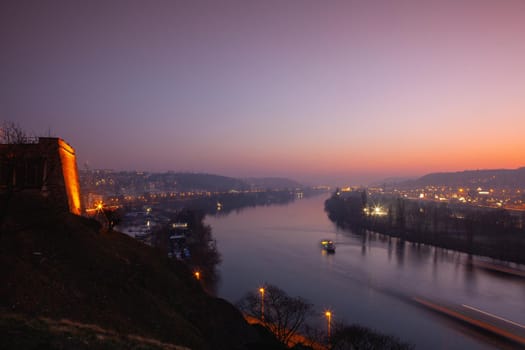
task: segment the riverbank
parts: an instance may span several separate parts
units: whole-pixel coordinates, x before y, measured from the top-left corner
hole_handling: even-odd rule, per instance
[[[383,196],[379,198],[368,198],[365,190],[342,193],[338,191],[325,201],[325,210],[330,220],[343,229],[349,229],[359,234],[363,234],[367,231],[375,232],[408,241],[463,252],[469,254],[488,257],[502,261],[525,264],[525,257],[522,253],[525,249],[525,230],[517,219],[504,210],[498,210],[465,206],[457,207],[451,207],[445,204],[426,201],[419,201]]]

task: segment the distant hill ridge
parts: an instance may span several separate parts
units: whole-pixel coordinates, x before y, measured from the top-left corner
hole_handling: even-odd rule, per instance
[[[499,169],[477,170],[470,170],[455,172],[450,172],[430,173],[416,180],[411,180],[398,183],[398,187],[408,188],[410,187],[436,185],[441,186],[469,186],[487,188],[485,187],[500,188],[525,188],[525,166],[517,169]]]
[[[176,172],[152,173],[146,173],[131,171],[124,171],[114,172],[110,170],[104,170],[101,174],[95,173],[102,178],[106,178],[104,183],[110,183],[114,182],[129,188],[135,186],[140,188],[149,187],[148,183],[152,183],[156,189],[172,190],[175,188],[179,191],[199,191],[226,192],[231,190],[235,190],[239,191],[253,189],[265,189],[280,190],[300,188],[304,186],[296,181],[287,178],[277,177],[260,177],[238,178],[206,173]],[[93,173],[85,172],[80,171],[84,178],[93,180]],[[113,179],[113,181],[105,181],[108,177]]]
[[[240,190],[254,188],[260,188],[264,189],[268,188],[275,189],[284,189],[302,187],[301,184],[291,179],[279,177],[260,177],[238,178],[231,177],[213,174],[201,173],[165,173],[161,174],[151,174],[149,178],[162,177],[169,177],[176,181],[179,188],[186,189],[199,189],[223,191],[234,189],[235,190]]]
[[[233,189],[240,190],[248,187],[246,183],[239,179],[220,175],[201,173],[179,173],[170,172],[166,173],[153,173],[149,175],[148,180],[160,180],[165,182],[169,182],[176,185],[178,189],[184,191],[197,190],[220,191],[225,191]]]
[[[266,188],[279,189],[283,189],[298,188],[303,187],[303,185],[293,180],[287,178],[275,177],[265,177],[261,178],[252,177],[248,178],[241,179],[251,187],[266,189]]]

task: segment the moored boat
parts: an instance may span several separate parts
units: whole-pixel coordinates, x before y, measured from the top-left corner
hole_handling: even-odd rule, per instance
[[[327,239],[323,239],[321,242],[321,246],[323,250],[324,250],[328,253],[335,253],[335,243],[331,240]]]

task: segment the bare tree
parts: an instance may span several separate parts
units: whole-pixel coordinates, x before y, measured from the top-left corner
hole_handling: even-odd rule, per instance
[[[25,131],[17,124],[11,121],[2,121],[0,128],[0,144],[12,145],[26,143],[29,138]]]
[[[122,213],[120,210],[112,208],[104,208],[101,210],[104,215],[104,216],[107,221],[108,230],[113,232],[114,227],[119,224],[122,218]]]
[[[254,317],[263,319],[263,325],[273,333],[279,341],[287,345],[293,337],[301,328],[312,311],[312,305],[304,299],[300,297],[291,297],[278,287],[271,285],[266,285],[260,294],[252,292],[246,294],[238,304],[241,309],[249,315]]]

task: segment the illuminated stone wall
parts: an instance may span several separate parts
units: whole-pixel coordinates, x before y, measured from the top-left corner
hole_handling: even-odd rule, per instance
[[[9,145],[0,145],[0,193],[8,191],[17,196],[25,196],[29,200],[39,197],[48,201],[49,205],[65,210],[77,215],[82,215],[79,180],[75,152],[73,148],[63,140],[58,138],[39,138],[37,143]]]
[[[59,139],[58,142],[58,150],[61,163],[62,174],[64,181],[65,188],[68,201],[69,211],[79,216],[81,212],[80,189],[76,159],[74,149],[63,140]]]

